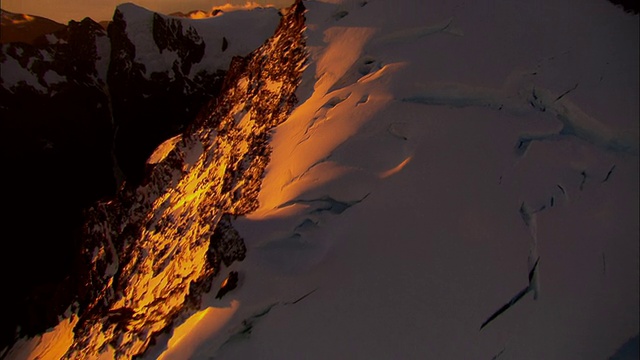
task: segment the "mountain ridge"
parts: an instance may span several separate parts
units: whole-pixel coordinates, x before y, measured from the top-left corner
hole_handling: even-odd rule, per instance
[[[23,211],[27,211],[42,225],[27,233],[25,241],[19,244],[16,257],[33,265],[34,273],[48,273],[37,277],[23,273],[4,276],[17,291],[12,306],[15,310],[3,327],[3,343],[15,337],[15,325],[21,323],[21,334],[32,336],[53,325],[65,310],[70,288],[78,281],[72,270],[78,262],[79,231],[85,209],[95,202],[111,198],[126,179],[130,187],[140,182],[145,175],[145,161],[155,147],[167,138],[183,131],[186,124],[192,121],[205,103],[220,92],[228,64],[234,56],[246,55],[273,31],[279,20],[276,10],[239,13],[199,21],[196,26],[204,26],[209,30],[227,28],[229,33],[210,32],[204,40],[194,31],[193,20],[182,21],[139,8],[134,9],[138,15],[123,22],[121,10],[114,10],[116,18],[106,30],[89,18],[79,22],[72,21],[61,30],[40,37],[32,44],[16,42],[0,45],[1,80],[0,85],[0,110],[3,132],[14,134],[2,146],[3,159],[17,174],[8,184],[14,191],[7,200],[17,211],[3,219],[3,224],[28,227]],[[125,27],[136,22],[148,27],[146,38],[151,44],[131,43]],[[253,24],[256,32],[239,33],[232,30],[247,23]],[[135,69],[143,69],[145,61],[154,63],[146,74]],[[136,45],[139,55],[149,52],[141,64],[136,56]],[[227,49],[221,50],[223,37],[229,38]],[[10,274],[11,264],[5,262],[3,273]],[[192,72],[191,67],[202,62],[209,63]],[[15,154],[16,147],[26,150]]]
[[[0,10],[0,44],[12,42],[20,42],[31,43],[36,39],[46,34],[59,31],[65,27],[65,25],[49,19],[45,17],[23,14],[17,14],[1,9]]]

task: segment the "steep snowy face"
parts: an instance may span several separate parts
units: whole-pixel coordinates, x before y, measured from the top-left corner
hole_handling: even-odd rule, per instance
[[[229,217],[244,214],[256,208],[262,175],[270,155],[269,130],[286,119],[296,101],[295,94],[306,59],[304,30],[304,8],[299,1],[282,19],[277,31],[265,44],[245,58],[235,57],[224,84],[222,95],[208,105],[179,140],[171,139],[153,163],[143,184],[136,188],[125,187],[116,199],[99,205],[91,209],[84,233],[83,273],[88,274],[82,283],[75,313],[75,338],[66,358],[90,358],[109,351],[117,358],[128,358],[143,353],[155,336],[169,326],[176,317],[197,307],[202,292],[208,290],[212,278],[219,270],[221,264],[244,259],[245,245],[229,226]]]

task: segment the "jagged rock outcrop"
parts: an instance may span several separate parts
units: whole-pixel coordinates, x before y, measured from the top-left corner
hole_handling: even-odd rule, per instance
[[[637,2],[632,0],[609,0],[609,1],[617,6],[619,6],[626,12],[634,14],[638,14],[640,10],[640,7],[639,7]]]
[[[277,31],[265,44],[245,58],[236,57],[225,80],[221,96],[210,102],[186,130],[179,141],[173,140],[164,145],[171,147],[160,160],[154,163],[140,186],[124,188],[114,200],[101,203],[91,209],[84,230],[82,273],[87,275],[82,281],[74,343],[66,356],[73,359],[91,357],[113,348],[116,358],[131,358],[144,352],[157,334],[169,328],[176,317],[193,309],[186,308],[186,304],[196,304],[202,284],[210,284],[212,277],[219,269],[210,260],[213,253],[226,263],[244,258],[244,245],[239,237],[220,235],[215,229],[225,216],[243,214],[256,208],[262,176],[269,159],[269,130],[286,119],[296,102],[295,94],[306,60],[304,29],[304,7],[299,0],[282,19]]]
[[[222,283],[217,293],[216,294],[216,299],[220,299],[222,298],[229,292],[236,288],[238,284],[238,276],[239,276],[237,271],[231,271],[227,277]]]

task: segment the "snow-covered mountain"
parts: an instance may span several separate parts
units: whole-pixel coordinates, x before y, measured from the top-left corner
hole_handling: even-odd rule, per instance
[[[217,98],[202,108],[195,119],[146,157],[147,171],[140,182],[123,186],[117,196],[93,205],[83,230],[80,293],[56,326],[36,336],[22,338],[4,355],[8,358],[129,358],[138,353],[142,359],[623,359],[638,358],[640,256],[639,251],[639,17],[602,0],[514,2],[310,0],[296,2],[283,16],[273,35],[247,57],[234,59]],[[143,79],[154,62],[128,53],[117,68]],[[181,55],[169,74],[177,78],[197,67]],[[181,42],[200,43],[183,28]],[[139,10],[134,5],[124,5],[123,19]],[[122,55],[132,46],[118,40]]]

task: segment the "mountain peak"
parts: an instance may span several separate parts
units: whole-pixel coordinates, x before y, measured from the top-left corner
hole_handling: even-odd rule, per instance
[[[116,10],[122,13],[126,13],[129,16],[149,16],[149,14],[155,12],[151,10],[136,4],[132,2],[126,2],[128,3],[123,3],[116,6]]]
[[[42,35],[55,32],[64,29],[65,25],[43,17],[27,14],[19,14],[0,9],[0,43],[20,42],[31,43],[37,38]]]

